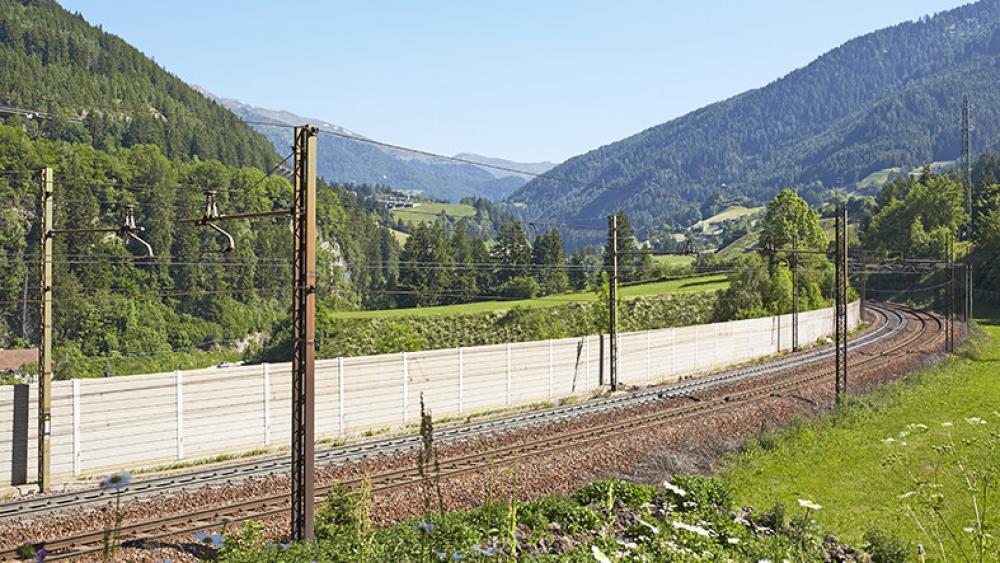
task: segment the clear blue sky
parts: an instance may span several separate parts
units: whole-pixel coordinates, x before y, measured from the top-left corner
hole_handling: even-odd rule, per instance
[[[171,0],[167,2],[108,0],[61,0],[64,6],[130,42],[176,75],[228,98],[326,120],[378,139],[444,153],[471,152],[523,161],[563,160],[748,89],[762,86],[855,36],[965,3],[958,0],[745,0],[655,1],[525,0],[481,1],[299,0],[292,2],[249,0]]]

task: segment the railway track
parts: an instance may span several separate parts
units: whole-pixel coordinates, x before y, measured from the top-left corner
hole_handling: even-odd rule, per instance
[[[825,347],[785,357],[762,364],[727,370],[716,375],[659,386],[623,395],[507,416],[492,420],[443,428],[436,431],[435,440],[444,443],[458,441],[497,432],[562,421],[617,409],[628,408],[661,400],[686,396],[722,385],[805,366],[833,357],[832,349]],[[287,474],[290,466],[288,455],[283,455],[135,481],[121,493],[121,499],[127,500],[214,486],[231,484],[251,478]],[[114,493],[98,488],[86,489],[25,498],[0,503],[0,519],[48,513],[112,501]],[[316,467],[364,461],[380,456],[394,455],[419,448],[421,442],[417,434],[397,437],[371,440],[349,445],[317,449]],[[906,317],[893,308],[874,305],[868,308],[877,316],[875,327],[851,342],[851,351],[867,348],[894,336],[907,327]]]
[[[489,465],[493,466],[582,446],[669,422],[677,422],[732,408],[814,384],[831,375],[830,370],[817,370],[772,383],[715,397],[697,398],[696,392],[710,390],[757,375],[803,368],[830,356],[829,350],[821,350],[744,370],[735,370],[701,381],[670,386],[629,396],[632,402],[610,399],[596,402],[587,414],[658,400],[686,397],[697,400],[649,413],[578,430],[572,430],[530,442],[492,450],[489,454]],[[874,309],[882,318],[879,328],[855,340],[853,368],[870,368],[892,361],[898,351],[906,351],[941,339],[941,321],[932,315],[886,306]],[[287,492],[246,501],[153,520],[126,524],[121,529],[122,540],[155,540],[214,528],[249,519],[263,519],[286,512],[288,505]],[[80,557],[100,551],[104,530],[75,535],[47,543],[50,559]],[[416,468],[402,468],[370,476],[373,492],[380,492],[416,484],[421,480]],[[441,478],[483,470],[487,465],[482,453],[441,460]],[[857,359],[858,352],[894,337],[909,326],[908,314],[920,324],[920,328],[882,352]],[[329,490],[329,486],[317,487],[318,502]],[[0,556],[12,557],[12,550],[0,551]],[[559,409],[550,409],[550,413],[560,413]],[[353,486],[357,481],[344,481]]]

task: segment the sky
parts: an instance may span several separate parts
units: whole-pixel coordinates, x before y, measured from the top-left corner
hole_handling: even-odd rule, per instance
[[[175,75],[225,97],[321,119],[383,141],[448,154],[470,152],[524,162],[565,160],[746,90],[761,87],[857,35],[964,4],[957,0],[686,0],[504,0],[500,2],[445,0],[298,0],[291,2],[252,0],[61,0],[63,6],[131,43]]]

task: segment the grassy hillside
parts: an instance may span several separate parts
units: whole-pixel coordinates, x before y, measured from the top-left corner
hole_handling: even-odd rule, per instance
[[[1000,351],[1000,310],[990,309],[991,318],[980,320],[986,337],[962,355],[941,366],[918,373],[867,398],[855,400],[843,413],[792,429],[732,460],[726,476],[737,492],[738,503],[767,507],[776,499],[794,507],[797,499],[808,498],[824,506],[815,515],[821,525],[845,541],[859,541],[867,530],[875,527],[898,535],[912,544],[922,543],[933,560],[983,560],[976,557],[965,559],[950,536],[958,537],[970,557],[977,532],[970,489],[957,462],[961,462],[979,492],[979,507],[987,516],[984,528],[995,530],[1000,523],[996,478],[1000,473],[997,436],[1000,418],[996,397],[1000,397],[1000,378],[995,377]],[[942,559],[935,535],[940,533],[947,555]],[[993,478],[988,492],[983,492],[985,478]],[[940,520],[928,507],[939,506]]]
[[[903,169],[899,167],[891,167],[873,172],[861,180],[857,182],[856,187],[859,191],[874,194],[887,182],[892,178],[903,173]]]
[[[469,205],[462,204],[442,203],[422,203],[420,206],[411,208],[397,208],[392,210],[391,214],[394,220],[402,219],[406,223],[410,224],[435,221],[436,217],[443,212],[449,216],[459,219],[463,217],[472,217],[475,213],[475,208]]]
[[[694,262],[695,257],[690,255],[655,255],[652,260],[656,263],[671,266],[684,266],[689,265]]]
[[[398,309],[367,311],[352,311],[332,313],[331,318],[347,319],[368,318],[392,318],[452,315],[508,310],[514,308],[541,308],[554,307],[573,302],[583,303],[596,301],[598,297],[594,292],[578,292],[569,294],[555,295],[526,300],[506,301],[488,301],[454,305],[409,309]],[[636,297],[708,291],[726,288],[728,284],[726,276],[715,275],[689,278],[621,287],[619,293],[623,299],[631,299]]]
[[[750,208],[743,206],[730,206],[724,210],[708,218],[702,220],[691,226],[695,231],[714,232],[721,223],[747,215],[751,215],[764,209],[763,207],[754,207]]]
[[[734,258],[742,254],[747,250],[755,246],[758,240],[758,236],[756,232],[751,232],[746,235],[734,241],[725,247],[716,252],[720,258]]]

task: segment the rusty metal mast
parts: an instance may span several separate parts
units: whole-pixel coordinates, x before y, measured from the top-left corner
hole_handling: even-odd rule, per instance
[[[846,206],[841,206],[837,209],[836,218],[835,261],[835,323],[836,371],[835,394],[837,404],[841,404],[847,393],[847,383],[848,365],[847,352],[848,310],[848,220]]]
[[[609,310],[609,378],[612,391],[617,391],[618,385],[618,330],[617,326],[618,314],[618,241],[619,233],[616,213],[608,217],[609,228]]]
[[[315,452],[315,308],[316,272],[316,138],[318,128],[306,125],[294,128],[294,199],[292,211],[293,237],[292,366],[292,434],[291,453],[292,509],[291,526],[293,539],[299,541],[314,539],[314,513],[315,493],[314,474]]]
[[[37,442],[38,450],[37,481],[40,492],[46,492],[50,489],[51,467],[51,390],[52,368],[52,338],[53,240],[52,236],[53,216],[53,168],[46,168],[41,171],[40,180],[40,234],[41,248],[39,270],[40,296],[40,328],[38,378],[38,435]]]

